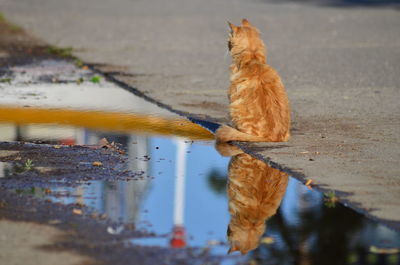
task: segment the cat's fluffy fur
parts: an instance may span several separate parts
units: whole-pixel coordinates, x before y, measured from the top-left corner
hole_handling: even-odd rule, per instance
[[[229,179],[227,189],[229,204],[229,210],[231,218],[227,233],[229,242],[231,247],[228,253],[239,251],[243,254],[258,247],[261,238],[266,228],[265,223],[267,219],[276,213],[286,189],[288,181],[288,175],[276,169],[272,168],[265,163],[245,153],[240,152],[238,148],[229,145],[225,143],[217,143],[217,150],[225,154],[235,154],[231,159],[229,166]]]
[[[290,115],[288,99],[284,87],[278,74],[273,68],[266,64],[266,54],[264,44],[260,37],[259,31],[244,18],[241,26],[236,26],[230,23],[231,32],[229,37],[228,46],[233,61],[230,68],[231,72],[231,84],[228,93],[230,101],[230,115],[233,123],[233,127],[225,125],[221,126],[217,131],[216,135],[219,142],[225,142],[234,140],[241,141],[261,141],[272,142],[287,141],[290,136],[289,130],[290,124]]]

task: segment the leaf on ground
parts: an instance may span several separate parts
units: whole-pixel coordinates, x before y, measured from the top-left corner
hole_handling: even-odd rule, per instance
[[[103,213],[104,214],[100,214],[99,217],[101,219],[106,219],[107,218],[107,214]]]
[[[106,138],[103,138],[99,140],[98,144],[101,148],[104,147],[109,147],[110,144]]]
[[[260,243],[265,244],[273,244],[275,241],[273,237],[262,237],[260,241]]]
[[[312,186],[311,185],[313,181],[312,179],[308,179],[305,184],[306,187],[310,189],[312,189]]]
[[[102,162],[98,161],[96,161],[91,164],[94,166],[98,166],[99,167],[103,165]]]
[[[3,200],[1,200],[0,203],[0,208],[5,208],[7,206],[7,202]]]
[[[91,82],[96,83],[100,83],[101,79],[101,77],[96,75],[97,76],[93,76],[90,80]]]
[[[79,215],[82,215],[82,210],[78,209],[73,208],[75,209],[72,210],[73,214]]]
[[[80,78],[76,80],[76,82],[78,85],[84,82],[84,80],[81,76]]]
[[[51,219],[53,220],[49,220],[48,223],[48,224],[53,225],[62,223],[61,222],[61,220],[55,219]]]
[[[107,139],[106,138],[102,138],[98,143],[98,147],[101,148],[111,149],[121,154],[125,154],[125,153],[115,142],[109,143]]]
[[[76,206],[81,207],[81,208],[85,206],[85,204],[81,202],[79,202],[75,203]]]
[[[99,215],[96,213],[94,212],[90,214],[90,217],[94,219],[98,218]]]

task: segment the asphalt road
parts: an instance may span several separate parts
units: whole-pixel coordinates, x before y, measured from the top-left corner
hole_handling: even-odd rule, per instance
[[[359,2],[333,1],[329,2],[315,1],[289,2],[285,1],[203,0],[136,1],[130,0],[68,0],[0,0],[0,11],[12,22],[20,25],[33,35],[53,45],[71,47],[83,61],[93,63],[119,80],[137,89],[149,97],[174,109],[197,117],[220,122],[227,122],[227,105],[228,67],[230,60],[226,55],[227,19],[236,24],[244,16],[261,30],[269,52],[268,62],[280,72],[289,94],[293,116],[292,140],[283,144],[258,144],[244,147],[250,152],[301,179],[311,178],[316,187],[325,190],[335,190],[342,201],[346,201],[350,206],[397,227],[400,221],[400,36],[400,13],[396,2],[382,1],[366,6]]]

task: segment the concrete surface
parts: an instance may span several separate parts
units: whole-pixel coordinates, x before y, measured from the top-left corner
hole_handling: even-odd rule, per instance
[[[243,16],[247,18],[262,31],[269,53],[268,62],[280,72],[288,91],[293,113],[293,136],[287,144],[258,144],[244,148],[299,178],[311,178],[314,184],[323,190],[336,190],[340,198],[359,210],[366,210],[369,215],[398,227],[400,223],[400,105],[400,33],[400,15],[398,7],[387,5],[385,1],[375,6],[352,5],[330,4],[325,5],[317,1],[303,2],[223,0],[218,1],[204,0],[137,1],[77,0],[0,0],[0,10],[9,20],[22,26],[34,35],[53,45],[68,47],[73,47],[76,55],[86,62],[95,63],[97,68],[136,89],[151,98],[193,116],[219,122],[227,122],[227,106],[228,66],[230,59],[225,57],[227,32],[226,19],[237,24]]]
[[[2,264],[11,264],[15,265],[22,264],[37,264],[50,265],[54,264],[67,265],[92,264],[93,262],[90,258],[76,253],[65,251],[58,251],[58,252],[46,250],[46,248],[52,247],[57,238],[65,236],[65,233],[51,226],[26,222],[16,222],[5,220],[0,220],[0,229],[1,233],[0,242],[0,250],[1,248],[0,259]],[[15,251],[16,248],[20,251]]]

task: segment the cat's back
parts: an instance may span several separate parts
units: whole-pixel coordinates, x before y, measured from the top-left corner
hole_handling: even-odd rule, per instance
[[[255,62],[248,65],[247,69],[243,69],[242,77],[247,78],[254,86],[251,88],[254,90],[261,90],[265,92],[272,92],[275,90],[284,91],[284,86],[281,80],[279,73],[271,66],[265,63]]]
[[[284,86],[278,73],[274,68],[264,63],[254,61],[241,68],[237,73],[233,73],[233,77],[230,90],[230,98],[231,102],[230,111],[233,122],[238,129],[244,132],[255,135],[271,137],[277,140],[287,140],[289,133],[289,128],[290,118],[288,98]]]
[[[288,104],[287,96],[285,90],[285,89],[278,72],[274,68],[267,64],[258,62],[254,62],[247,65],[235,73],[232,73],[230,95],[233,99],[240,97],[242,100],[247,98],[249,100],[257,100],[261,102],[271,100],[275,101],[275,97],[280,97],[276,99],[282,101],[286,104]]]

